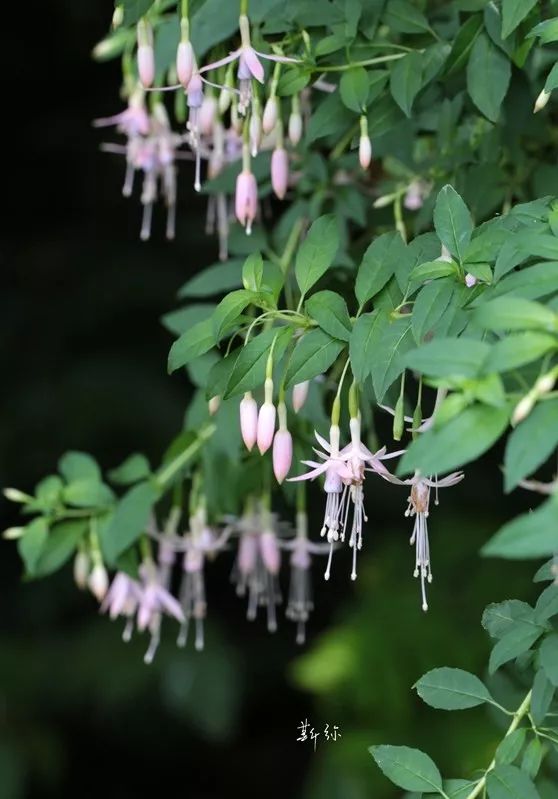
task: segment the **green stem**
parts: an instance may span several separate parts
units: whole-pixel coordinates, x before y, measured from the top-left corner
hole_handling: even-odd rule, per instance
[[[182,0],[181,3],[181,17],[187,19],[189,16],[189,0]]]
[[[200,430],[196,439],[169,463],[160,469],[155,478],[155,483],[160,489],[164,490],[173,477],[187,464],[203,445],[214,433],[216,429],[216,424],[210,424]]]
[[[340,157],[355,135],[359,132],[360,126],[360,120],[353,124],[347,133],[340,140],[336,146],[331,152],[329,156],[329,160],[334,160]]]
[[[240,13],[241,17],[242,15],[247,16],[248,12],[249,0],[240,0]]]
[[[347,63],[341,65],[323,66],[317,65],[313,71],[320,72],[339,72],[348,70],[358,66],[367,66],[397,60],[405,57],[406,53],[396,53],[355,62]]]
[[[518,728],[523,718],[528,714],[531,700],[532,691],[530,690],[515,713],[504,737],[504,740]],[[494,768],[496,764],[495,759],[493,759],[481,780],[477,783],[475,787],[464,799],[475,799],[485,790],[487,776]]]

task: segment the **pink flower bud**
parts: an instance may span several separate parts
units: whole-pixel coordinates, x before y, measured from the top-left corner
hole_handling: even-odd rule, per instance
[[[257,112],[253,112],[250,119],[249,127],[250,149],[253,157],[257,156],[261,141],[262,133],[262,125],[261,118]]]
[[[195,57],[192,45],[190,41],[181,41],[178,46],[177,52],[176,65],[177,74],[179,82],[186,88],[191,80],[195,64]]]
[[[210,135],[212,132],[217,112],[217,99],[213,96],[209,95],[204,97],[199,113],[198,122],[199,128],[202,134],[206,135]]]
[[[550,98],[551,93],[543,89],[538,96],[535,103],[534,109],[534,113],[536,113],[543,109],[547,104]]]
[[[241,574],[245,575],[251,573],[255,568],[257,556],[257,540],[255,535],[251,534],[243,534],[239,540],[238,559],[237,563]]]
[[[250,235],[252,223],[256,216],[257,210],[258,191],[256,179],[251,171],[244,170],[237,176],[235,198],[235,212],[238,220],[246,229],[247,234]]]
[[[268,530],[263,532],[260,537],[260,551],[265,568],[272,574],[278,574],[280,567],[280,551],[277,542],[277,538],[273,532]]]
[[[293,387],[292,398],[292,403],[295,413],[298,413],[300,409],[304,406],[308,395],[309,387],[309,381],[305,381],[297,384]]]
[[[300,112],[292,112],[289,118],[288,127],[288,134],[289,140],[293,146],[296,146],[300,141],[302,137],[302,118]]]
[[[262,125],[265,134],[270,134],[274,129],[278,119],[278,105],[276,97],[270,97],[267,101],[264,109]]]
[[[98,563],[94,567],[88,579],[88,585],[90,590],[99,602],[103,600],[108,590],[108,576],[105,568],[102,563]]]
[[[245,445],[250,452],[257,440],[258,420],[258,410],[256,400],[252,397],[250,393],[246,393],[240,403],[240,418],[241,434]]]
[[[289,160],[287,151],[282,147],[276,147],[273,152],[271,162],[271,178],[273,190],[279,199],[283,199],[287,191],[289,172]]]
[[[293,450],[292,437],[289,431],[285,429],[279,429],[275,435],[273,443],[273,468],[276,479],[281,484],[290,471],[292,460]]]
[[[137,51],[137,59],[138,71],[141,83],[147,88],[152,86],[155,76],[155,62],[153,46],[150,44],[139,44]]]
[[[511,424],[514,426],[518,424],[525,419],[529,415],[535,404],[536,400],[536,396],[529,392],[516,406],[512,415]]]
[[[371,141],[368,135],[364,135],[360,137],[359,146],[359,159],[360,165],[363,170],[367,170],[370,165],[372,158],[372,148]]]
[[[260,408],[258,416],[257,427],[257,443],[259,451],[263,455],[270,447],[272,443],[274,435],[276,415],[276,409],[272,402],[264,402]]]

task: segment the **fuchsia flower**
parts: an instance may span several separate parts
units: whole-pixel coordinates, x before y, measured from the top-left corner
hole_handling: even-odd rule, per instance
[[[264,108],[263,118],[262,122],[263,132],[267,135],[271,134],[277,123],[279,115],[279,111],[277,99],[275,96],[270,96],[267,101]]]
[[[183,40],[178,44],[176,63],[177,76],[179,81],[186,90],[197,67],[195,55],[191,42],[188,40]]]
[[[141,595],[141,588],[138,582],[134,580],[126,574],[122,572],[118,572],[115,576],[101,606],[100,610],[104,613],[108,611],[109,617],[113,620],[120,616],[124,616],[127,620],[123,633],[123,637],[124,641],[129,641],[132,634],[134,622],[134,617],[137,610]]]
[[[279,542],[281,547],[291,551],[290,563],[291,567],[288,601],[286,612],[286,616],[297,624],[296,643],[300,645],[305,643],[306,633],[306,624],[314,607],[312,594],[311,575],[311,567],[312,555],[323,554],[329,550],[329,545],[316,543],[309,540],[307,536],[307,518],[305,512],[298,512],[297,517],[297,535],[293,540]]]
[[[151,561],[146,560],[140,568],[141,586],[141,593],[137,613],[137,627],[139,631],[143,631],[151,627],[159,614],[166,614],[171,616],[181,623],[184,623],[184,615],[179,603],[162,584],[155,564]]]
[[[182,647],[186,646],[190,619],[194,619],[196,631],[195,640],[195,649],[200,652],[204,647],[204,622],[207,612],[207,604],[205,587],[204,568],[206,556],[214,555],[223,545],[228,536],[226,532],[219,540],[215,534],[207,525],[205,509],[201,507],[190,520],[190,532],[185,535],[184,539],[185,551],[183,559],[183,576],[179,595],[180,603],[184,616],[177,642],[178,646]]]
[[[153,34],[151,26],[142,19],[138,22],[137,31],[137,39],[138,43],[137,52],[137,59],[138,73],[143,86],[147,88],[152,86],[155,78],[155,58],[153,46]]]
[[[414,577],[421,577],[422,606],[423,611],[428,611],[428,606],[426,596],[426,582],[432,582],[432,574],[430,560],[430,552],[427,522],[429,511],[430,491],[432,487],[436,490],[435,504],[438,505],[438,489],[455,485],[462,480],[464,476],[462,472],[454,472],[439,480],[437,476],[426,478],[422,477],[417,473],[409,479],[402,482],[407,485],[411,485],[411,490],[408,500],[408,507],[405,512],[405,516],[415,517],[413,532],[410,541],[411,545],[415,545],[416,553]]]
[[[292,395],[292,403],[295,413],[298,413],[304,405],[308,396],[310,381],[306,381],[294,385]]]
[[[359,161],[360,165],[363,170],[367,170],[370,165],[372,158],[372,146],[371,141],[368,135],[361,135],[359,142]]]
[[[264,83],[264,69],[260,59],[284,63],[297,63],[297,59],[262,53],[255,50],[251,45],[249,21],[247,15],[241,15],[239,19],[239,25],[241,37],[241,47],[224,58],[203,67],[199,73],[204,73],[234,62],[238,61],[239,98],[238,109],[240,114],[244,115],[250,105],[252,96],[251,87],[251,80],[254,79],[260,83]]]
[[[372,471],[389,480],[393,477],[381,461],[385,459],[398,456],[401,452],[386,454],[385,447],[374,453],[366,448],[360,438],[360,420],[355,418],[350,420],[351,434],[351,443],[339,451],[340,430],[336,424],[331,426],[329,444],[316,431],[315,435],[325,452],[315,450],[323,462],[303,461],[304,464],[313,467],[310,472],[290,480],[313,479],[323,473],[326,473],[325,490],[327,495],[326,508],[321,535],[326,535],[330,545],[330,553],[324,579],[329,580],[333,550],[333,543],[338,540],[344,541],[346,532],[351,502],[353,507],[352,526],[348,544],[353,549],[353,562],[351,579],[356,579],[356,562],[357,550],[361,549],[363,524],[367,519],[364,509],[363,483],[366,471]]]
[[[272,526],[273,516],[267,511],[263,514],[248,513],[236,524],[240,535],[238,552],[232,578],[236,585],[237,596],[244,596],[248,591],[248,600],[247,617],[249,621],[255,620],[258,607],[263,606],[267,611],[267,627],[269,632],[274,632],[277,628],[276,607],[281,601],[278,580],[280,564],[280,552],[277,537]]]

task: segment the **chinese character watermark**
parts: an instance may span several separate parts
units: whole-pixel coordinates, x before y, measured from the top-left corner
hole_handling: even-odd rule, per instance
[[[318,738],[322,733],[326,741],[338,741],[336,740],[342,736],[338,726],[327,723],[322,731],[316,731],[309,723],[307,719],[299,724],[297,728],[300,732],[297,742],[305,742],[309,740],[313,743],[314,751],[316,751]]]

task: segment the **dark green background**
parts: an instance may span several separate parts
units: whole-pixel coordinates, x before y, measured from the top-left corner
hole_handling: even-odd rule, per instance
[[[327,587],[316,573],[316,612],[307,649],[296,650],[292,626],[285,622],[274,637],[266,635],[262,619],[250,626],[229,582],[230,557],[225,555],[209,572],[210,620],[205,654],[176,651],[171,625],[154,667],[143,666],[144,639],[123,645],[119,625],[98,617],[94,600],[75,591],[69,569],[45,582],[20,584],[20,564],[13,544],[1,543],[2,621],[0,644],[0,799],[63,797],[144,797],[174,793],[194,799],[221,799],[226,796],[354,799],[400,795],[378,772],[366,750],[373,743],[413,744],[431,753],[447,776],[463,776],[490,761],[500,731],[483,709],[449,715],[426,708],[410,688],[423,672],[437,665],[459,666],[482,674],[490,645],[479,624],[484,604],[511,596],[532,599],[531,566],[480,560],[478,547],[501,523],[528,504],[528,497],[502,498],[499,452],[467,471],[465,483],[442,494],[442,505],[430,515],[434,580],[429,614],[420,611],[419,586],[412,578],[413,559],[403,490],[370,479],[368,495],[369,523],[358,583],[349,582],[349,553],[337,556],[332,581]],[[58,1],[36,9],[26,6],[26,15],[37,22],[4,43],[21,85],[20,110],[4,107],[10,142],[4,152],[8,228],[2,249],[3,289],[0,295],[3,389],[0,433],[1,483],[30,490],[67,448],[94,452],[105,469],[117,465],[130,451],[141,449],[155,462],[181,424],[190,389],[184,376],[167,377],[165,366],[170,338],[157,319],[173,306],[175,292],[189,275],[216,259],[215,243],[203,236],[205,201],[192,192],[190,166],[180,166],[177,242],[165,243],[162,209],[156,213],[152,243],[139,243],[140,202],[121,198],[124,162],[97,149],[104,135],[90,127],[91,120],[120,110],[118,65],[93,65],[88,53],[107,28],[112,9],[110,1],[84,4]],[[343,737],[336,742],[296,743],[297,727],[305,717],[320,731],[326,723],[339,725]],[[312,491],[311,531],[318,534],[322,501],[317,486]],[[2,503],[3,527],[18,522],[12,506]]]

